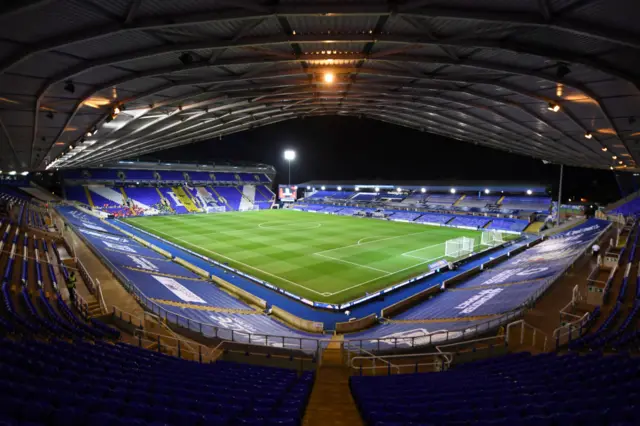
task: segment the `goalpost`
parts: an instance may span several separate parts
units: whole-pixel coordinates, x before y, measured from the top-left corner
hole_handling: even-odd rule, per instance
[[[445,246],[445,257],[458,258],[472,253],[474,249],[474,239],[466,237],[459,237],[451,240],[447,240]]]
[[[481,236],[481,245],[493,247],[504,243],[503,234],[498,231],[493,230],[489,231],[484,231]]]

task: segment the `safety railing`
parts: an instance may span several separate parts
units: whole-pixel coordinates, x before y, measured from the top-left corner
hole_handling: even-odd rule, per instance
[[[143,329],[136,329],[134,332],[134,338],[137,338],[139,347],[175,356],[182,359],[188,359],[202,363],[215,361],[214,354],[214,349],[170,335],[161,334],[147,331]]]
[[[400,372],[400,368],[396,365],[387,360],[382,356],[376,355],[362,348],[355,349],[357,350],[350,349],[346,350],[347,358],[347,365],[351,365],[352,358],[362,358],[363,354],[367,359],[371,360],[373,371],[375,376],[376,366],[376,361],[380,362],[384,368],[395,370],[398,375]]]
[[[483,338],[468,340],[463,341],[449,344],[441,345],[436,345],[436,349],[439,353],[444,351],[441,349],[448,349],[444,352],[450,352],[457,353],[461,351],[461,349],[456,349],[463,347],[470,348],[473,352],[479,348],[487,348],[495,346],[492,341],[499,345],[507,345],[505,334],[501,334],[499,335]]]
[[[527,323],[523,319],[515,321],[507,325],[506,330],[506,335],[507,343],[511,342],[510,341],[510,333],[512,328],[520,325],[521,327],[519,342],[521,345],[525,343],[526,331],[531,329],[531,341],[530,343],[531,347],[536,348],[537,339],[541,337],[543,342],[542,351],[546,352],[548,344],[549,339],[549,335],[545,332]]]
[[[112,304],[112,315],[123,321],[127,322],[137,327],[144,327],[144,320],[135,315],[125,311]]]
[[[367,374],[376,375],[378,371],[382,371],[389,375],[405,373],[419,372],[421,367],[427,367],[434,371],[444,371],[450,368],[453,361],[454,354],[447,352],[427,352],[429,353],[412,354],[360,356],[352,357],[348,365],[351,372],[362,376]],[[376,365],[376,360],[386,362],[382,365]],[[398,360],[398,363],[392,363],[391,360]],[[409,361],[416,358],[414,363]]]
[[[96,290],[96,297],[100,307],[101,311],[103,314],[108,312],[108,308],[106,304],[106,302],[103,295],[102,288],[100,281],[97,279],[95,280]]]
[[[583,316],[574,321],[561,326],[557,328],[553,331],[552,336],[556,343],[556,351],[560,347],[582,336],[585,330],[585,326],[590,317],[590,313],[586,312]]]

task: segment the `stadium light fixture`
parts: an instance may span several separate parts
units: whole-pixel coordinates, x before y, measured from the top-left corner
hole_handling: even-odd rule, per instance
[[[456,193],[456,189],[455,188],[451,188],[450,191],[451,194],[455,194]]]
[[[560,105],[556,104],[552,102],[551,101],[548,105],[548,110],[555,112],[558,112],[560,109]]]
[[[359,191],[360,190],[359,187],[355,187],[355,191]]]
[[[604,146],[600,149],[604,152],[607,152],[608,150],[609,149],[605,146]]]
[[[312,188],[309,186],[307,186],[306,189],[309,190]]]
[[[399,186],[396,190],[397,192],[401,192],[402,190],[401,186],[400,188]]]
[[[324,82],[328,84],[330,84],[334,82],[335,78],[335,74],[332,72],[326,72],[324,75]]]
[[[30,173],[28,171],[24,171],[22,172],[21,173],[22,176],[26,176]]]
[[[285,159],[288,163],[288,185],[291,186],[291,162],[296,159],[296,155],[295,151],[291,150],[285,150],[284,153],[284,157]]]
[[[341,185],[340,187],[339,185],[337,188],[338,191],[341,191],[342,189]]]
[[[485,195],[486,194],[489,194],[490,192],[490,191],[488,188],[484,190]]]
[[[586,139],[591,139],[593,138],[593,134],[589,132],[586,132],[588,133],[584,133],[586,134],[584,135]]]
[[[322,186],[321,189],[322,190],[324,191],[325,190],[325,186]]]
[[[623,161],[621,160],[620,159],[619,164],[623,164]]]
[[[374,189],[376,193],[380,192],[380,189],[377,187],[374,188]]]
[[[526,191],[527,195],[532,195],[532,190],[529,189]]]
[[[14,170],[12,171],[11,172],[10,170],[9,175],[13,176],[17,174],[18,173]]]
[[[610,166],[610,170],[613,170],[614,169],[613,166]]]
[[[615,156],[614,154],[612,157],[613,160],[616,160],[617,158],[616,154]]]
[[[426,193],[426,188],[421,188],[421,192],[424,193]]]

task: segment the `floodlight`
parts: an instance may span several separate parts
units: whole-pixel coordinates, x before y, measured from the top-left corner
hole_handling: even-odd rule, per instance
[[[325,190],[325,186],[322,186],[321,189],[322,190],[324,191]]]
[[[330,84],[334,82],[335,76],[333,72],[326,72],[324,75],[324,82]]]
[[[584,134],[585,138],[590,139],[594,138],[593,137],[592,133],[588,132]]]
[[[486,194],[489,194],[490,192],[490,191],[488,188],[484,190],[485,195]]]
[[[374,189],[376,193],[380,191],[378,187],[374,188]]]
[[[426,193],[426,188],[421,188],[421,192],[424,193]]]
[[[307,186],[306,189],[309,190],[312,188],[309,186]]]
[[[604,152],[607,152],[608,148],[605,146],[604,146],[600,149]]]
[[[284,156],[285,160],[290,161],[294,160],[296,158],[296,154],[295,151],[291,150],[285,150],[284,152]]]
[[[18,173],[14,170],[12,171],[10,171],[9,174],[10,175],[14,176],[15,175]]]
[[[341,191],[342,189],[341,185],[340,187],[339,185],[337,188],[338,191]]]
[[[355,187],[355,191],[359,191],[360,190],[359,187]]]
[[[555,112],[558,112],[560,109],[560,105],[556,104],[552,102],[551,101],[548,105],[548,110]]]
[[[403,191],[402,190],[399,186],[396,191],[399,192]]]
[[[616,160],[617,158],[616,154],[615,156],[614,154],[612,157],[613,160]]]
[[[532,190],[529,189],[526,191],[527,195],[532,195]]]
[[[456,189],[455,188],[451,188],[450,191],[451,194],[455,194],[456,193]]]

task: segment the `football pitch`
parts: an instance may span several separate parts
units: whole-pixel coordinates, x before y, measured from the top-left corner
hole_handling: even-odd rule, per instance
[[[153,234],[263,280],[305,298],[315,301],[334,304],[348,301],[428,271],[428,265],[441,259],[452,260],[445,257],[445,241],[463,236],[475,239],[476,252],[487,247],[480,247],[481,235],[479,231],[352,217],[303,212],[292,210],[262,210],[255,211],[194,215],[180,215],[130,218],[125,221]]]

